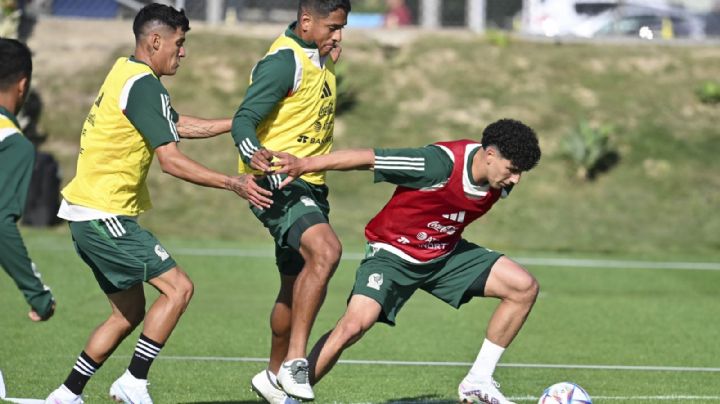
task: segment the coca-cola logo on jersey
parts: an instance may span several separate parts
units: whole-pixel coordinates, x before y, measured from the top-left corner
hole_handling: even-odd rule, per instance
[[[450,235],[454,234],[457,230],[458,229],[454,226],[447,226],[441,225],[438,221],[434,221],[427,224],[427,227],[442,233],[446,233]]]

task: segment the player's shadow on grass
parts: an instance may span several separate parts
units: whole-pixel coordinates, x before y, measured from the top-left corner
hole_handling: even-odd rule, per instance
[[[422,395],[424,396],[407,397],[399,398],[386,401],[382,404],[457,404],[457,400],[451,400],[440,398],[435,395]]]

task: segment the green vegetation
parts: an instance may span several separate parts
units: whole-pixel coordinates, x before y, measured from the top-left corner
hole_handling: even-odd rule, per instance
[[[720,83],[711,81],[706,81],[696,90],[696,94],[697,94],[701,102],[709,104],[715,104],[720,103]]]
[[[719,325],[712,314],[720,311],[717,295],[720,271],[604,268],[528,266],[541,284],[541,294],[523,330],[504,356],[495,375],[506,393],[520,402],[533,404],[546,386],[568,379],[582,385],[597,402],[607,402],[600,397],[628,397],[624,402],[669,402],[638,397],[693,396],[697,399],[670,400],[684,404],[717,402],[717,362],[720,356]],[[232,243],[168,242],[166,247],[195,281],[195,298],[150,372],[150,391],[157,403],[228,403],[257,402],[249,387],[249,379],[265,365],[261,362],[243,362],[227,358],[266,358],[269,345],[268,315],[278,288],[278,278],[267,242],[259,249],[244,244],[239,252]],[[93,327],[106,318],[110,308],[90,271],[74,253],[69,237],[24,229],[28,248],[58,300],[57,315],[47,323],[33,324],[25,317],[27,308],[20,294],[6,276],[0,277],[0,306],[4,314],[0,331],[0,365],[5,377],[8,397],[43,398],[64,380]],[[490,299],[475,300],[457,311],[419,291],[400,313],[396,328],[378,324],[341,359],[452,362],[470,363],[476,357],[488,319],[497,301]],[[358,365],[340,363],[316,389],[318,403],[455,403],[457,385],[470,365],[441,366]],[[340,317],[359,261],[348,256],[341,264],[331,283],[327,298],[317,320],[311,344]],[[93,377],[86,389],[86,403],[106,403],[108,387],[127,365],[139,333],[137,329]],[[712,368],[716,371],[680,371],[507,367],[511,364],[660,366]],[[213,248],[204,255],[189,255],[190,249]],[[154,290],[147,286],[148,302],[156,296]],[[253,253],[246,256],[229,256],[238,252]],[[662,256],[647,256],[651,261]]]
[[[498,204],[491,213],[465,232],[468,239],[502,251],[571,252],[582,255],[612,253],[633,257],[661,254],[679,259],[692,259],[697,254],[717,260],[720,255],[720,216],[715,212],[720,204],[720,129],[717,106],[700,102],[691,89],[705,81],[717,80],[720,69],[720,49],[716,47],[570,44],[532,43],[515,38],[501,46],[480,36],[444,34],[424,37],[392,49],[353,31],[346,33],[341,63],[345,68],[343,85],[356,90],[356,103],[336,120],[335,148],[421,146],[435,141],[462,138],[480,139],[482,129],[497,118],[510,117],[522,120],[538,130],[544,155],[538,167],[525,176],[510,198]],[[272,40],[192,31],[189,35],[187,56],[177,76],[165,78],[177,111],[198,116],[219,117],[232,115],[242,99],[250,70]],[[270,237],[241,201],[228,192],[202,189],[162,174],[155,166],[148,179],[155,208],[141,220],[161,237],[195,238],[231,240],[239,245],[250,242],[270,244]],[[44,148],[60,158],[65,182],[73,176],[81,123],[112,60],[69,77],[60,68],[48,73],[36,68],[46,107],[42,128],[51,135]],[[347,247],[360,245],[365,223],[381,208],[393,190],[388,184],[373,185],[370,172],[330,173],[332,221]],[[591,182],[580,182],[569,173],[561,151],[562,138],[584,119],[613,126],[615,144],[621,158],[616,166]],[[209,140],[182,141],[182,150],[207,165],[230,174],[236,168],[237,151],[228,135]],[[130,49],[122,49],[116,54],[128,54]]]
[[[576,170],[576,176],[581,179],[592,180],[599,174],[610,169],[618,161],[619,157],[618,153],[613,146],[611,142],[611,137],[613,130],[612,126],[608,125],[601,125],[597,127],[591,126],[588,122],[583,120],[578,124],[576,128],[561,139],[561,153],[571,164]]]

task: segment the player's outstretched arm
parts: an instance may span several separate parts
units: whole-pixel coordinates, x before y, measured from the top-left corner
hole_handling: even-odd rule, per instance
[[[284,152],[271,152],[276,159],[272,164],[278,167],[277,173],[284,173],[289,176],[284,180],[280,186],[281,189],[286,185],[304,174],[312,172],[319,172],[331,170],[337,171],[360,170],[365,170],[372,169],[374,165],[375,155],[373,149],[350,149],[337,151],[324,155],[302,158],[298,158],[291,154]]]
[[[232,123],[232,119],[205,119],[184,115],[180,115],[176,127],[179,135],[183,138],[210,138],[230,131]]]
[[[181,153],[176,143],[172,142],[160,146],[155,149],[161,167],[164,172],[184,180],[198,185],[230,190],[247,200],[255,206],[262,209],[270,207],[272,192],[261,188],[255,181],[255,177],[251,175],[245,175],[237,177],[230,177],[207,168]]]

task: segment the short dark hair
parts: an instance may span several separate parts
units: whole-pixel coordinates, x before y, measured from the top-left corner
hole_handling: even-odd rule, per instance
[[[304,10],[308,10],[313,14],[322,17],[327,17],[332,12],[338,9],[343,9],[348,15],[351,11],[351,5],[350,0],[299,0],[298,13],[298,21]]]
[[[189,21],[183,9],[177,10],[170,6],[156,3],[151,3],[140,10],[134,19],[133,30],[136,40],[139,39],[147,25],[154,22],[171,28],[176,30],[180,27],[184,33],[190,30]]]
[[[32,65],[31,52],[27,46],[18,40],[5,38],[0,38],[0,90],[5,90],[25,77],[30,78],[32,74]]]
[[[494,146],[498,150],[502,157],[510,160],[513,166],[521,171],[528,171],[536,166],[541,156],[541,153],[538,140],[534,130],[518,120],[508,119],[501,119],[487,126],[484,131],[481,142],[484,148]]]

